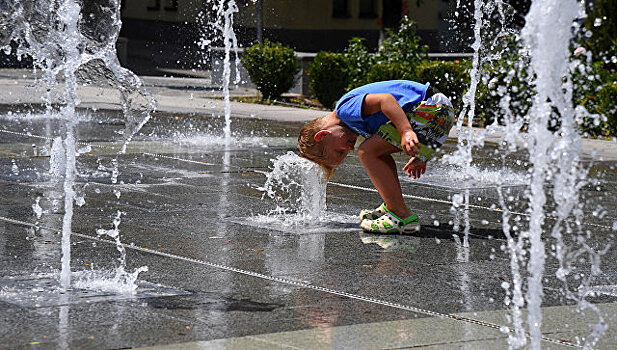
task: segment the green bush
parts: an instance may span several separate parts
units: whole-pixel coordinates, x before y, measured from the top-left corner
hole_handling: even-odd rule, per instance
[[[347,61],[348,78],[349,82],[346,90],[351,90],[362,85],[364,85],[367,80],[367,75],[374,63],[375,59],[374,55],[370,54],[363,42],[364,39],[355,37],[350,40],[347,48],[345,49],[344,54]]]
[[[573,101],[575,105],[583,106],[592,115],[600,115],[601,119],[594,117],[584,118],[579,124],[582,131],[591,136],[612,136],[617,135],[617,96],[616,92],[617,78],[617,74],[610,71],[602,61],[597,61],[590,64],[586,63],[586,57],[575,58],[574,64],[575,68],[572,74],[571,79],[573,86]]]
[[[374,55],[370,54],[360,38],[353,38],[344,52],[348,63],[349,81],[348,90],[373,82],[397,79],[407,79],[412,80],[416,79],[416,67],[427,58],[428,47],[420,44],[421,38],[417,35],[415,23],[405,16],[401,21],[397,31],[387,29],[385,38],[381,44],[378,52]]]
[[[340,98],[346,91],[348,84],[348,78],[347,61],[344,55],[321,51],[317,54],[314,60],[309,67],[308,71],[309,79],[309,86],[312,92],[324,107],[328,108],[333,107],[334,102]]]
[[[583,41],[585,46],[593,53],[594,59],[600,59],[606,62],[606,63],[614,73],[617,67],[614,62],[610,62],[610,58],[615,52],[615,46],[617,43],[617,16],[614,15],[617,13],[617,0],[595,0],[592,5],[587,10],[587,15],[585,21],[585,26],[589,32],[586,34],[591,36]]]
[[[415,67],[409,64],[383,62],[374,64],[367,73],[365,78],[367,83],[390,80],[397,80],[401,79],[408,80],[415,80],[416,76]]]
[[[587,134],[593,136],[613,136],[617,134],[617,81],[609,82],[597,87],[596,92],[587,92],[579,102],[585,107],[588,112],[596,116],[592,118],[584,118],[580,125],[582,130]]]
[[[417,35],[415,22],[404,16],[400,22],[398,30],[394,31],[386,28],[385,38],[382,42],[375,59],[377,63],[407,64],[415,67],[428,57],[428,46],[424,45],[420,45],[421,38]]]
[[[277,43],[267,41],[263,44],[259,44],[252,46],[244,51],[242,58],[242,63],[248,73],[250,78],[262,95],[262,99],[270,100],[279,98],[284,93],[288,91],[295,83],[295,75],[299,70],[295,54],[292,49]]]
[[[503,41],[501,47],[497,47],[497,51],[500,55],[499,59],[488,62],[483,66],[483,74],[477,90],[476,99],[476,116],[485,126],[494,122],[497,117],[499,123],[503,123],[506,118],[511,122],[523,120],[522,127],[526,127],[526,118],[533,118],[529,115],[536,92],[529,66],[530,57],[524,54],[521,43],[513,36]],[[580,130],[589,136],[608,136],[617,134],[617,74],[611,72],[604,62],[599,61],[589,64],[585,55],[572,58],[571,65],[575,67],[569,79],[564,78],[564,86],[572,83],[572,106],[583,106],[593,116],[585,117],[579,121]],[[554,131],[559,129],[561,117],[558,110],[554,108],[547,127]]]
[[[602,86],[598,93],[599,101],[599,112],[607,118],[608,129],[613,135],[617,134],[617,80],[602,85]]]
[[[574,62],[575,68],[571,75],[571,79],[573,86],[573,102],[577,105],[583,106],[592,115],[600,115],[599,104],[599,99],[598,92],[603,84],[604,71],[602,68],[602,64],[598,62],[587,65],[586,58],[574,58]],[[598,119],[589,117],[579,121],[579,125],[582,131],[589,135],[594,136],[607,135],[610,131],[605,123]]]
[[[455,111],[459,111],[462,105],[463,95],[468,88],[470,83],[470,79],[468,71],[470,65],[468,61],[425,61],[418,66],[416,70],[416,81],[423,83],[428,82],[441,92],[448,96],[453,104]]]

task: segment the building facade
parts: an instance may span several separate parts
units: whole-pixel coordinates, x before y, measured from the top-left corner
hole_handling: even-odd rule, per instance
[[[239,11],[234,17],[234,29],[240,45],[245,47],[266,39],[282,43],[300,52],[317,52],[323,50],[341,52],[352,37],[363,37],[370,50],[376,50],[386,28],[395,28],[403,16],[407,16],[417,23],[417,32],[423,43],[429,45],[430,52],[469,52],[473,40],[469,38],[473,21],[473,0],[235,0]],[[213,40],[209,46],[221,46],[214,36],[215,30],[206,24],[215,18],[217,6],[230,4],[231,0],[122,0],[122,44],[128,57],[128,66],[139,74],[158,74],[160,67],[209,69],[208,57],[204,57],[203,38]],[[505,0],[501,4],[515,9],[518,14],[515,19],[522,24],[531,0]],[[16,65],[25,63],[4,56],[0,52],[0,65]]]
[[[365,37],[369,46],[375,48],[381,32],[386,27],[395,27],[402,17],[406,15],[417,23],[419,35],[436,51],[440,51],[439,32],[447,28],[446,19],[451,6],[451,1],[445,0],[236,0],[239,11],[235,19],[235,28],[240,41],[244,46],[259,41],[260,32],[263,38],[284,43],[299,51],[339,50],[346,45],[350,38],[356,36]],[[219,0],[125,0],[123,4],[122,17],[125,24],[124,36],[157,41],[174,37],[168,30],[180,27],[189,27],[191,32],[196,32],[194,27],[198,26],[200,13],[212,17]]]
[[[366,38],[365,44],[372,50],[376,49],[384,28],[396,27],[402,16],[408,16],[417,23],[418,33],[433,53],[445,51],[443,36],[449,26],[446,20],[453,1],[443,0],[235,0],[239,11],[234,17],[234,29],[241,46],[248,46],[265,39],[282,43],[300,52],[317,52],[323,50],[341,52],[353,36]],[[124,0],[122,10],[123,27],[121,35],[128,39],[128,53],[132,60],[131,66],[141,73],[139,67],[133,67],[135,62],[151,60],[153,64],[163,66],[201,67],[208,64],[207,58],[201,57],[197,44],[202,36],[208,36],[213,30],[203,23],[215,18],[216,8],[222,1],[218,0]]]

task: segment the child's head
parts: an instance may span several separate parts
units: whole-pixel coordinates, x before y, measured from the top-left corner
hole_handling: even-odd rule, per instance
[[[298,147],[300,152],[300,156],[310,160],[320,165],[326,173],[326,177],[329,178],[343,161],[349,152],[354,149],[357,135],[346,126],[339,123],[329,123],[327,116],[307,122],[300,132],[298,139]]]

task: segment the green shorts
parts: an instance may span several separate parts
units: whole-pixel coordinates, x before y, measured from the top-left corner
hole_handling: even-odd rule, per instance
[[[418,159],[425,162],[432,158],[437,149],[444,143],[454,122],[455,117],[453,107],[443,104],[430,105],[423,101],[419,106],[410,111],[406,114],[414,132],[418,137],[420,144]],[[380,127],[376,133],[386,141],[403,151],[401,144],[401,135],[391,121]]]

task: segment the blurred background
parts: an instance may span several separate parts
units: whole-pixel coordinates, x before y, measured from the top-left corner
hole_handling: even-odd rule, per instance
[[[352,37],[362,37],[367,48],[375,52],[386,28],[397,28],[404,15],[416,23],[418,35],[424,45],[428,45],[430,53],[454,53],[471,52],[473,15],[473,0],[236,0],[239,11],[234,18],[234,28],[241,48],[268,40],[286,45],[298,52],[315,53],[322,50],[334,52],[342,52]],[[182,76],[205,77],[211,69],[211,57],[203,43],[203,38],[216,31],[209,25],[216,13],[215,7],[219,0],[122,0],[122,32],[117,45],[121,63],[139,75]],[[532,0],[505,0],[512,26],[522,26],[524,18]],[[29,67],[29,62],[1,54],[0,67]],[[221,44],[212,36],[212,41],[205,46],[216,47]]]

